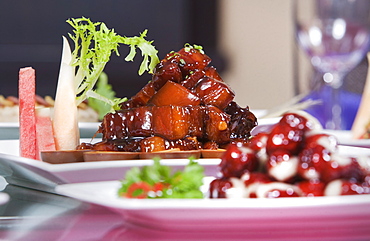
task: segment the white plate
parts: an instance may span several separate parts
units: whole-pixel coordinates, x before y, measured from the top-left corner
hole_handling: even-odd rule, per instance
[[[0,122],[0,140],[13,139],[18,139],[19,137],[19,123],[17,122]],[[99,128],[100,122],[80,122],[79,124],[80,134],[81,138],[89,138],[93,136]]]
[[[84,182],[117,180],[123,178],[126,170],[133,164],[140,165],[146,165],[151,160],[112,161],[88,162],[65,164],[51,164],[29,159],[19,157],[19,140],[0,140],[0,175],[6,179],[8,183],[50,192],[54,192],[55,186],[61,184]],[[364,148],[359,148],[347,146],[340,146],[340,153],[348,155],[365,155],[370,156],[370,149]],[[201,159],[201,163],[207,164],[206,172],[210,175],[215,175],[217,171],[217,167],[212,165],[219,162],[219,159]],[[162,160],[172,165],[180,165],[185,160]],[[91,139],[81,139],[82,142],[89,142]]]
[[[135,160],[113,161],[90,162],[86,162],[66,164],[51,164],[35,160],[24,158],[18,156],[5,154],[0,154],[0,176],[4,177],[8,183],[15,185],[26,187],[49,192],[54,192],[55,186],[62,184],[98,181],[119,180],[123,178],[126,171],[130,169],[133,165],[143,166],[152,164],[153,160]],[[209,175],[214,175],[217,171],[217,164],[221,161],[218,159],[202,159],[198,162],[206,167],[206,173]],[[189,161],[185,159],[172,160],[174,159],[167,159],[160,162],[178,169]]]
[[[144,200],[140,199],[125,199],[117,197],[117,191],[120,185],[119,181],[110,181],[108,182],[96,182],[60,185],[56,187],[57,193],[91,203],[104,206],[121,214],[125,221],[141,227],[165,231],[181,231],[190,230],[194,232],[208,231],[223,232],[243,231],[244,236],[252,240],[269,237],[275,240],[302,240],[302,238],[312,239],[335,238],[342,238],[342,240],[359,240],[365,237],[370,237],[370,195],[304,198],[254,199],[151,199]]]

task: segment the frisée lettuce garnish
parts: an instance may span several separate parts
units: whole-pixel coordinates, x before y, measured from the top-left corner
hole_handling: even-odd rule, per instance
[[[128,99],[126,98],[121,99],[119,98],[115,98],[116,94],[112,87],[113,86],[109,84],[107,75],[104,71],[100,75],[96,84],[95,91],[91,93],[92,95],[96,97],[96,98],[89,97],[88,99],[88,103],[90,107],[94,109],[98,114],[99,116],[99,120],[102,120],[104,117],[108,112],[112,112],[112,109],[118,109],[121,102],[120,100],[126,101]],[[94,94],[97,93],[98,95]]]
[[[203,194],[200,189],[203,184],[204,172],[204,168],[192,159],[189,159],[189,162],[182,171],[180,170],[172,174],[171,168],[168,166],[161,165],[159,159],[154,159],[153,165],[145,166],[141,168],[135,167],[126,172],[125,179],[121,181],[121,186],[118,192],[119,197],[132,198],[203,198]]]
[[[111,107],[111,111],[119,109],[119,104],[126,100],[123,98],[115,98],[112,100],[105,97],[94,91],[94,87],[99,77],[107,64],[113,51],[119,56],[118,48],[121,43],[130,46],[130,51],[124,60],[129,61],[133,61],[138,47],[141,51],[143,59],[138,72],[140,76],[146,71],[151,74],[159,61],[157,54],[158,52],[152,44],[153,41],[146,40],[147,30],[144,30],[139,36],[129,37],[118,35],[113,29],[109,29],[104,22],[93,22],[88,18],[82,17],[74,19],[73,18],[66,21],[74,28],[73,33],[68,35],[74,42],[75,48],[72,54],[72,66],[76,67],[76,72],[74,80],[75,84],[77,100],[77,105],[89,97],[98,99],[106,103]]]

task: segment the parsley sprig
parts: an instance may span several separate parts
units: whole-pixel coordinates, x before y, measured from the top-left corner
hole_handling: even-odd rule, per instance
[[[192,159],[189,160],[189,162],[182,171],[178,171],[172,174],[170,167],[161,165],[159,159],[155,159],[153,165],[141,167],[135,167],[127,171],[125,179],[121,181],[121,187],[118,191],[118,195],[122,197],[135,198],[203,198],[203,194],[200,190],[200,188],[203,184],[204,172],[204,168]]]

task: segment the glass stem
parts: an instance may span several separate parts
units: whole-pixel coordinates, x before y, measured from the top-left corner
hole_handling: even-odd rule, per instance
[[[325,129],[339,130],[343,129],[342,116],[342,107],[340,101],[340,89],[342,85],[344,76],[342,73],[325,73],[324,76],[324,80],[329,90],[328,103],[324,103],[326,107],[326,113],[328,116],[326,124],[325,122]]]

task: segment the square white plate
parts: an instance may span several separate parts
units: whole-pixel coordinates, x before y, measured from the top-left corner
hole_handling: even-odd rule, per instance
[[[8,183],[21,186],[33,188],[45,191],[54,192],[54,187],[60,184],[99,181],[117,180],[123,178],[130,162],[137,163],[137,165],[143,165],[150,160],[114,161],[88,162],[65,164],[51,164],[19,157],[19,140],[0,140],[0,175],[4,177]],[[349,131],[330,131],[330,133],[337,137],[340,144],[344,144],[348,146],[340,146],[343,151],[350,155],[370,155],[370,149],[350,147],[349,146],[370,146],[370,140],[352,140]],[[265,129],[270,127],[278,121],[278,119],[262,119],[259,128]],[[202,159],[202,163],[209,164],[213,164],[220,161],[219,159]],[[210,171],[210,175],[215,175],[217,167],[209,168],[205,170]],[[82,142],[90,142],[92,139],[81,139]],[[182,163],[183,160],[176,160],[173,164]],[[94,139],[95,142],[100,139]]]

